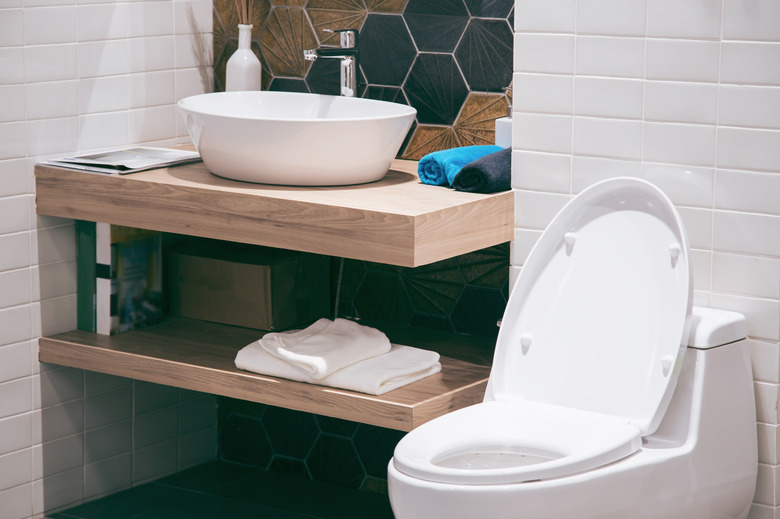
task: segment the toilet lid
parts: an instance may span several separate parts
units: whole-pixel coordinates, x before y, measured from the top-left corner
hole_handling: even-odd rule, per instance
[[[659,425],[674,390],[685,351],[692,297],[692,288],[687,239],[682,222],[670,200],[656,186],[636,178],[616,178],[597,183],[573,198],[548,226],[525,262],[512,290],[502,322],[485,400],[528,400],[625,418],[645,435],[653,433]]]

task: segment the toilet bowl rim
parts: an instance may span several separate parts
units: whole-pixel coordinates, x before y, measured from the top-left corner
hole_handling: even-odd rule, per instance
[[[505,484],[563,477],[589,470],[623,459],[641,448],[641,433],[637,427],[622,418],[528,401],[520,402],[488,401],[445,415],[414,430],[400,441],[391,462],[396,470],[409,476],[424,480],[463,485]],[[521,453],[544,451],[556,455],[554,459],[533,464],[498,468],[471,469],[453,468],[439,465],[435,462],[448,455],[459,453],[495,453],[493,447],[503,442],[505,450]],[[520,432],[507,424],[518,425],[518,418],[526,423]],[[490,430],[510,431],[498,436]]]

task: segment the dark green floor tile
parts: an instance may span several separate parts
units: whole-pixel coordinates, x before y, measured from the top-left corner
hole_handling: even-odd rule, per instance
[[[218,488],[214,493],[220,496],[260,504],[274,508],[282,509],[302,515],[311,515],[320,518],[320,512],[329,508],[354,496],[358,491],[350,489],[278,474],[262,472],[225,486]]]
[[[69,509],[63,512],[68,515],[72,515],[82,519],[135,519],[146,513],[155,510],[197,510],[202,501],[210,496],[186,490],[154,484],[147,484]]]
[[[156,481],[155,484],[177,487],[183,489],[201,492],[209,492],[217,488],[226,484],[232,483],[245,477],[255,474],[259,471],[253,468],[229,463],[215,462],[209,462],[183,471],[161,479]]]
[[[77,517],[80,519],[101,519],[105,518],[118,519],[129,519],[149,509],[145,504],[138,503],[134,503],[134,499],[129,495],[135,490],[129,490],[121,492],[81,505],[69,509],[64,512],[65,517]]]
[[[393,519],[386,495],[354,490],[288,475],[250,469],[230,464],[214,462],[191,469],[175,475],[50,515],[48,519]]]
[[[388,496],[364,492],[356,492],[348,498],[324,507],[318,511],[317,515],[323,519],[393,519],[394,517],[390,505]]]
[[[262,505],[225,499],[214,496],[208,496],[203,500],[198,502],[197,508],[177,509],[170,507],[160,507],[142,514],[133,519],[266,519],[299,519],[299,514]]]

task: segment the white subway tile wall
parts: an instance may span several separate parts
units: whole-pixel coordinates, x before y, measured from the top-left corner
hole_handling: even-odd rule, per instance
[[[513,118],[512,124],[513,128],[513,146],[517,141],[525,144],[524,149],[531,151],[537,151],[559,153],[568,153],[571,149],[571,134],[572,117],[554,114],[524,113],[517,113]]]
[[[599,181],[616,176],[641,177],[641,167],[635,162],[627,160],[578,156],[573,159],[571,191],[576,193]]]
[[[576,20],[577,30],[580,34],[621,35],[643,35],[645,30],[645,0],[589,0],[585,1],[579,0],[577,4],[577,16]]]
[[[552,32],[569,32],[574,31],[576,11],[576,0],[549,0],[545,2],[536,0],[515,0],[515,27],[517,31]]]
[[[516,0],[514,100],[513,179],[516,231],[510,259],[515,277],[540,231],[566,200],[597,180],[617,176],[639,176],[660,186],[678,207],[691,241],[696,304],[739,311],[748,316],[757,405],[760,471],[751,519],[780,518],[780,417],[777,411],[780,400],[780,66],[780,3],[775,0],[555,0]]]
[[[53,155],[142,143],[165,146],[189,141],[174,104],[183,97],[212,89],[212,0],[3,0],[0,4],[0,508],[3,519],[27,519],[92,499],[212,458],[216,455],[216,397],[38,362],[37,336],[75,329],[76,251],[73,221],[34,215],[34,162]]]
[[[555,73],[565,74],[573,72],[575,59],[574,48],[574,36],[563,34],[548,34],[528,32],[516,32],[514,43],[514,72]]]

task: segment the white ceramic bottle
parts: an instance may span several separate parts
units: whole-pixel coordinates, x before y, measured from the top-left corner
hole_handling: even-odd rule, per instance
[[[251,34],[252,24],[248,25],[238,24],[239,31],[238,48],[235,53],[231,56],[226,65],[226,91],[248,91],[253,90],[257,91],[261,90],[261,71],[262,69],[260,61],[251,49]]]
[[[512,108],[511,99],[512,85],[504,89],[507,94],[509,102],[507,109],[507,116],[495,120],[495,144],[504,148],[512,147]]]

